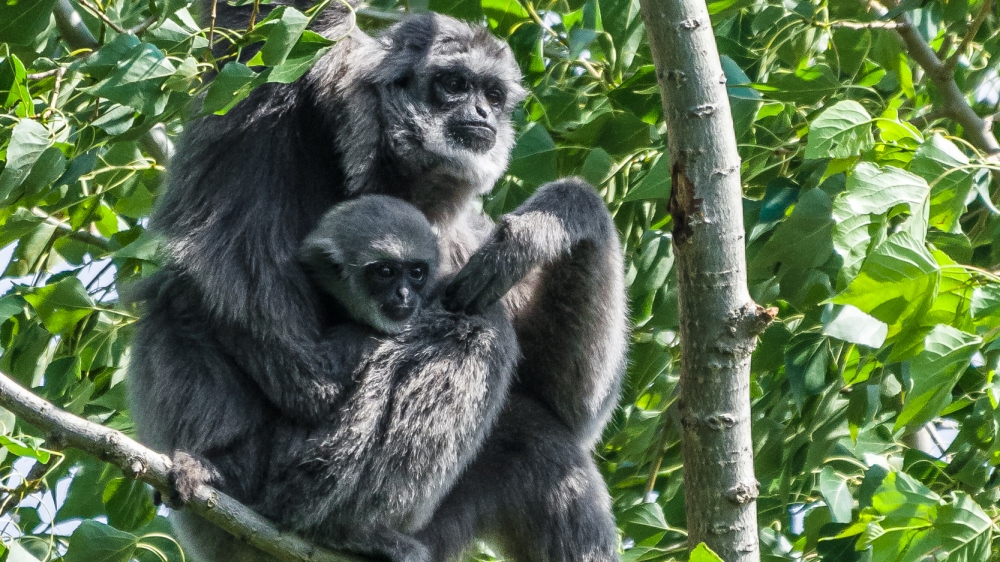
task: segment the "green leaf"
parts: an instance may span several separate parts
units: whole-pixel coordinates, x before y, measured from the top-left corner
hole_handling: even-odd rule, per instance
[[[7,295],[7,296],[0,298],[0,324],[2,324],[13,316],[21,313],[26,305],[25,300],[19,295]]]
[[[306,30],[289,52],[282,63],[271,70],[267,77],[267,82],[280,83],[292,83],[308,72],[317,61],[331,49],[334,42],[312,31]]]
[[[806,397],[817,394],[825,387],[830,357],[827,340],[822,334],[811,332],[804,332],[795,335],[789,342],[785,352],[785,372],[797,403],[802,404]]]
[[[918,148],[909,169],[931,183],[930,214],[929,220],[930,225],[943,231],[957,233],[961,231],[958,221],[965,210],[965,206],[973,187],[975,170],[961,168],[969,164],[969,159],[950,141],[937,134],[935,134]]]
[[[483,7],[479,0],[430,0],[428,6],[431,11],[446,14],[461,19],[472,21],[480,21],[484,14]]]
[[[508,35],[514,27],[518,23],[529,19],[529,14],[517,0],[481,0],[481,6],[483,11],[487,16],[491,26],[496,29],[502,35]]]
[[[871,116],[859,103],[852,101],[841,101],[822,111],[810,125],[805,155],[806,159],[831,158],[847,158],[855,156],[875,146],[871,128]]]
[[[892,235],[876,249],[865,261],[859,273],[845,291],[830,300],[836,304],[849,304],[889,325],[889,338],[900,332],[903,323],[919,317],[931,304],[936,295],[940,276],[940,270],[937,263],[924,247],[905,232],[899,232]]]
[[[838,220],[845,220],[857,214],[884,214],[898,205],[906,205],[913,215],[926,199],[929,189],[927,183],[923,178],[892,166],[880,167],[868,162],[860,162],[847,178],[845,190],[837,196],[835,208]]]
[[[67,277],[56,283],[39,288],[24,297],[32,306],[41,318],[44,325],[52,334],[59,334],[69,329],[93,311],[94,304],[80,280],[75,277]]]
[[[770,76],[766,84],[756,84],[755,88],[766,97],[774,100],[809,104],[813,104],[841,89],[841,84],[829,67],[823,63],[812,67],[798,69],[795,73],[778,71]]]
[[[850,305],[846,305],[823,311],[823,333],[830,336],[849,342],[874,348],[880,348],[884,343],[888,333],[888,325]]]
[[[777,265],[779,273],[783,274],[783,270],[791,270],[797,272],[817,267],[825,263],[833,253],[832,234],[834,223],[832,217],[832,203],[828,195],[820,189],[813,189],[803,193],[787,219],[781,223],[759,253],[752,266],[755,276],[767,275],[774,271]]]
[[[880,481],[880,485],[872,497],[871,506],[879,513],[886,516],[886,521],[892,524],[906,525],[915,520],[933,520],[940,497],[923,484],[905,473],[893,471],[884,476]]]
[[[626,533],[635,540],[637,544],[643,544],[649,546],[654,545],[665,535],[669,528],[660,505],[656,503],[642,503],[627,510],[623,515],[621,522]]]
[[[868,256],[873,240],[878,240],[883,233],[884,221],[871,214],[857,214],[839,221],[834,225],[832,236],[834,249],[842,259],[841,269],[838,273],[838,287],[844,287],[855,277],[860,270],[864,259]]]
[[[909,361],[909,371],[913,384],[912,389],[906,392],[903,407],[895,423],[896,430],[905,427],[913,431],[938,416],[943,408],[951,403],[951,392],[959,378],[968,366],[972,357],[980,347],[982,340],[977,336],[963,332],[947,325],[939,324],[924,338],[924,349],[915,357]]]
[[[120,531],[109,526],[95,521],[83,521],[70,538],[69,547],[64,558],[64,562],[129,562],[139,541],[139,537],[132,534]]]
[[[48,26],[53,8],[57,0],[7,0],[0,3],[0,43],[29,44],[37,40],[40,33]]]
[[[974,288],[971,306],[971,313],[974,318],[981,318],[995,314],[1000,310],[1000,285],[996,284],[992,284]]]
[[[963,492],[956,492],[953,500],[940,508],[935,526],[939,529],[943,548],[949,553],[948,562],[978,562],[990,559],[993,525],[992,520],[976,502]]]
[[[0,446],[1,446],[17,456],[34,459],[42,463],[48,463],[51,456],[50,452],[40,447],[42,440],[33,437],[23,436],[20,440],[6,435],[0,435]]]
[[[689,562],[724,562],[722,558],[720,557],[704,543],[699,543],[691,552]]]
[[[47,129],[36,121],[29,119],[21,119],[15,124],[9,145],[6,152],[6,165],[0,175],[0,201],[6,199],[28,176],[34,164],[49,146],[50,142]]]
[[[34,116],[33,104],[26,80],[26,70],[23,64],[17,56],[12,53],[0,64],[0,106],[9,108],[19,101],[28,112],[28,116]]]
[[[642,179],[634,185],[624,198],[624,202],[643,200],[668,200],[671,190],[671,175],[668,155],[662,154]]]
[[[536,123],[532,123],[522,132],[512,153],[512,160],[508,173],[536,186],[540,186],[544,183],[556,179],[558,175],[556,159],[556,144],[544,127]]]
[[[161,24],[168,18],[178,11],[188,6],[191,2],[191,0],[157,0],[155,4],[157,9],[157,21]]]
[[[266,82],[266,76],[255,72],[245,65],[237,62],[232,62],[224,66],[222,70],[212,83],[211,87],[206,95],[202,109],[203,113],[214,113],[220,115],[224,114],[245,98],[258,86]]]
[[[852,516],[853,500],[843,478],[837,475],[832,467],[824,467],[819,475],[819,482],[820,490],[832,516],[832,520],[837,523],[851,523]]]
[[[148,486],[142,482],[122,477],[118,477],[109,482],[104,491],[102,498],[107,508],[108,520],[111,525],[118,529],[134,531],[151,521],[156,513],[156,508],[152,502],[152,495]]]
[[[285,62],[286,58],[298,41],[309,22],[309,18],[294,8],[281,6],[270,13],[267,19],[275,22],[267,28],[267,40],[258,54],[265,65],[270,66],[276,66]]]
[[[111,135],[119,135],[124,133],[130,129],[135,119],[135,111],[133,108],[116,104],[97,119],[92,122],[92,125],[101,129]]]
[[[166,80],[176,72],[175,67],[157,47],[148,43],[143,43],[136,48],[130,48],[127,57],[117,61],[113,70],[100,82],[85,91],[94,95],[103,97],[130,107],[143,114],[151,116],[161,114],[166,107],[169,93],[162,89]]]

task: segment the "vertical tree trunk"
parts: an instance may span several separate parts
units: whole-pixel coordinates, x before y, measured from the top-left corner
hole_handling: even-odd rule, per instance
[[[756,511],[758,484],[754,475],[750,423],[749,366],[757,336],[774,316],[751,301],[747,288],[740,177],[740,166],[724,75],[704,0],[641,0],[641,8],[658,76],[668,134],[672,173],[670,206],[677,259],[682,360],[680,400],[686,508],[690,548],[704,542],[727,562],[758,562],[759,556]]]

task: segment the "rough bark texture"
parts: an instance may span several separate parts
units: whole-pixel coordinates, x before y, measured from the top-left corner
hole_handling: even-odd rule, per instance
[[[146,482],[166,495],[172,491],[169,476],[171,463],[168,457],[147,448],[121,433],[64,412],[18,385],[5,375],[0,374],[0,405],[16,415],[19,420],[29,423],[49,434],[48,446],[68,447],[78,449],[120,468],[128,476]],[[273,555],[276,562],[367,562],[366,558],[324,550],[292,533],[281,531],[272,523],[230,497],[208,486],[202,485],[185,508],[190,510],[247,543]]]
[[[754,475],[750,423],[749,365],[756,338],[773,316],[751,301],[747,288],[739,160],[724,75],[704,0],[640,0],[657,72],[668,132],[673,181],[670,202],[677,259],[682,360],[680,405],[689,547],[704,542],[727,562],[759,561],[756,507],[758,484]]]

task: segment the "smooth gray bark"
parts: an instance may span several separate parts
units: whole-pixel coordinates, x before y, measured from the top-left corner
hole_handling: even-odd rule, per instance
[[[641,8],[658,76],[668,134],[672,173],[670,202],[677,262],[681,340],[680,410],[689,547],[704,542],[727,562],[758,562],[759,556],[756,511],[758,483],[754,475],[750,423],[749,365],[756,338],[775,314],[753,303],[747,289],[739,159],[726,87],[726,82],[704,0],[641,0]]]

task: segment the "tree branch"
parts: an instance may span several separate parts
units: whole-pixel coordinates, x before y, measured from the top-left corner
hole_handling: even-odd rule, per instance
[[[168,479],[172,462],[167,456],[147,448],[122,433],[91,422],[62,411],[20,386],[4,374],[0,374],[0,405],[15,414],[19,420],[29,423],[51,435],[50,440],[62,446],[78,449],[120,468],[128,476],[146,482],[165,495],[173,491]],[[281,531],[271,522],[229,496],[209,486],[201,485],[186,508],[241,540],[273,556],[280,562],[370,562],[367,558],[322,549],[292,533]]]
[[[1000,143],[992,133],[990,124],[976,114],[956,83],[953,70],[946,66],[914,27],[906,13],[901,13],[893,19],[900,25],[893,30],[905,46],[910,57],[924,70],[938,90],[942,100],[941,108],[955,121],[962,126],[964,135],[971,144],[988,155],[988,159],[1000,159]],[[874,0],[869,0],[866,4],[882,18],[888,13],[888,8]]]
[[[756,340],[776,311],[761,308],[751,300],[747,286],[740,163],[726,83],[705,0],[640,0],[640,8],[647,32],[662,99],[672,171],[672,183],[668,207],[673,218],[681,344],[681,372],[678,405],[684,469],[685,506],[688,526],[688,547],[704,543],[727,562],[760,562],[756,500],[759,486],[754,474],[750,400],[750,359]]]
[[[954,53],[944,64],[949,73],[953,72],[957,64],[959,58],[965,51],[968,47],[989,15],[992,8],[992,0],[985,0],[980,12],[970,26],[962,41]]]

